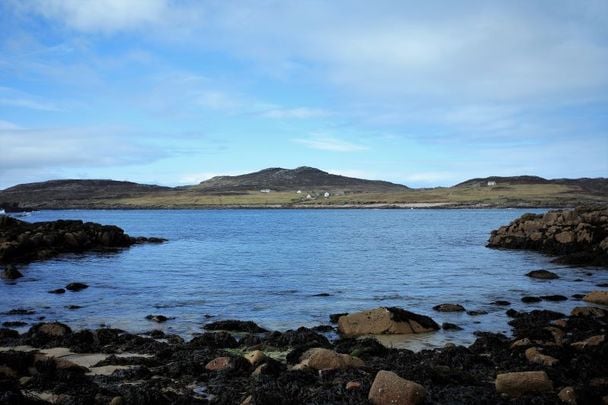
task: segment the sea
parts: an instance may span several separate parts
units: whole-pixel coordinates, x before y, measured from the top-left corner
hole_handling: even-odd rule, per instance
[[[72,210],[38,211],[23,219],[34,222],[61,219],[75,219],[119,226],[132,236],[154,236],[168,239],[167,243],[136,245],[116,252],[70,254],[20,267],[24,277],[14,282],[0,281],[0,322],[25,321],[21,331],[42,320],[63,322],[76,329],[106,326],[138,333],[158,329],[188,338],[203,332],[205,323],[225,319],[251,320],[270,330],[284,330],[329,324],[329,315],[389,306],[395,306],[432,317],[437,323],[449,322],[460,326],[462,330],[392,338],[384,341],[389,346],[419,349],[441,346],[447,343],[471,344],[477,331],[510,333],[506,309],[524,310],[547,309],[568,313],[573,307],[585,304],[572,296],[600,288],[596,284],[608,282],[608,271],[599,268],[562,266],[551,263],[552,258],[535,252],[491,249],[486,247],[490,232],[528,212],[540,213],[547,210],[497,209],[201,209],[195,210]],[[459,303],[469,311],[488,312],[480,315],[435,312],[432,307],[444,303]],[[526,304],[521,301],[522,296],[555,295],[568,296],[568,301]],[[85,290],[58,295],[47,292],[72,282],[83,282],[90,286]],[[531,279],[525,274],[538,268],[556,272],[561,278],[548,281]],[[146,319],[146,315],[163,315],[171,319],[161,324]],[[31,315],[7,315],[8,311],[19,308],[36,311]],[[512,302],[508,307],[493,305],[497,299]]]

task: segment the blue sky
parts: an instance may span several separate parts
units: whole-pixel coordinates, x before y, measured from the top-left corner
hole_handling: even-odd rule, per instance
[[[416,187],[447,186],[474,176],[533,174],[548,178],[608,176],[608,3],[604,1],[428,1],[339,1],[51,0],[1,0],[0,5],[0,189],[20,183],[59,178],[107,178],[168,185],[193,184],[217,174],[236,174],[272,167],[314,166],[338,174],[394,181]]]

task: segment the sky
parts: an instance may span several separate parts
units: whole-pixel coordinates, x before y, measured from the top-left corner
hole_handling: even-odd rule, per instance
[[[195,184],[212,176],[240,174],[271,167],[313,166],[336,174],[392,181],[414,187],[449,186],[470,178],[530,174],[549,178],[608,177],[608,2],[604,0],[418,1],[296,0],[205,1],[193,0],[0,0],[0,189],[22,183],[67,178],[103,178],[173,186]]]

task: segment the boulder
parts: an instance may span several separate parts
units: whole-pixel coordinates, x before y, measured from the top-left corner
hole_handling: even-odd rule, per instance
[[[584,340],[576,342],[571,344],[572,347],[578,350],[582,350],[587,348],[590,347],[596,347],[605,342],[605,335],[596,335],[588,338]]]
[[[67,290],[71,291],[76,292],[80,291],[89,287],[88,285],[83,283],[77,282],[72,282],[74,283],[70,283],[64,288]]]
[[[462,330],[462,327],[452,323],[445,322],[443,323],[442,324],[442,329],[445,330]]]
[[[306,351],[300,358],[300,367],[306,367],[318,370],[331,369],[359,368],[364,366],[365,364],[362,359],[345,354],[341,354],[329,349],[321,348],[314,348]]]
[[[558,279],[559,277],[558,275],[550,271],[546,270],[534,270],[526,274],[526,276],[537,279],[548,280]]]
[[[517,397],[528,394],[537,394],[553,391],[553,384],[545,371],[526,371],[524,372],[514,372],[499,374],[497,376],[495,382],[496,391],[500,394],[505,394],[511,397]]]
[[[584,298],[582,299],[587,302],[604,305],[608,305],[608,291],[594,291],[582,297]]]
[[[446,303],[448,304],[442,304],[434,306],[433,308],[435,311],[444,312],[461,312],[465,311],[465,309],[462,305],[458,304],[452,304]]]
[[[7,265],[5,269],[2,273],[1,277],[7,280],[14,280],[23,277],[23,274],[17,270],[17,268],[13,265]]]
[[[600,308],[596,307],[576,307],[572,309],[571,314],[572,316],[585,317],[601,318],[606,316],[606,311]]]
[[[205,369],[209,370],[210,371],[219,371],[228,369],[232,367],[232,358],[230,357],[225,356],[221,357],[218,357],[212,360],[206,364]]]
[[[388,404],[395,405],[415,405],[423,403],[425,398],[426,392],[423,386],[412,381],[400,377],[396,374],[389,371],[381,370],[376,375],[369,392],[368,397],[369,401],[375,405],[384,405]]]
[[[62,288],[57,288],[59,289],[56,289],[48,291],[48,293],[55,294],[63,294],[67,291],[66,290]]]
[[[541,301],[541,298],[532,296],[525,296],[521,298],[521,301],[525,303],[536,303]]]
[[[147,315],[146,318],[148,320],[154,321],[158,323],[162,323],[166,322],[169,318],[163,315]]]
[[[266,358],[266,356],[263,351],[257,350],[255,350],[249,353],[248,353],[244,356],[251,364],[251,365],[255,367],[260,364],[263,363]]]
[[[45,323],[41,324],[36,327],[36,332],[49,336],[54,337],[63,337],[69,334],[71,334],[71,330],[68,326],[58,322],[53,322],[51,323]]]
[[[349,314],[339,318],[338,325],[339,332],[348,336],[354,336],[370,334],[403,334],[422,333],[434,331],[439,329],[439,325],[429,317],[417,314],[395,307],[383,307],[375,309]]]
[[[358,381],[350,381],[346,384],[345,389],[348,391],[355,391],[360,389],[361,387],[361,383]]]
[[[540,364],[546,366],[552,366],[556,365],[559,361],[555,358],[541,353],[538,348],[534,347],[529,347],[525,352],[525,356],[527,360],[531,363]]]
[[[568,300],[568,298],[562,295],[556,295],[547,295],[539,297],[542,299],[542,300],[555,302],[558,301],[564,301]]]

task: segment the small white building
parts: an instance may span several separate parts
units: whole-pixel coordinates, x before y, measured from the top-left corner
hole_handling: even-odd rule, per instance
[[[310,195],[312,194],[307,194],[306,199],[311,199],[314,198]]]
[[[295,193],[300,194],[303,192],[301,190],[296,190],[298,191]]]
[[[487,184],[487,186],[494,186],[496,185],[496,181],[488,181]]]
[[[260,192],[265,193],[269,193],[272,191],[269,189],[263,189],[261,190],[260,191]]]
[[[329,192],[325,192],[324,195],[325,198],[329,198],[330,197],[330,193]]]

